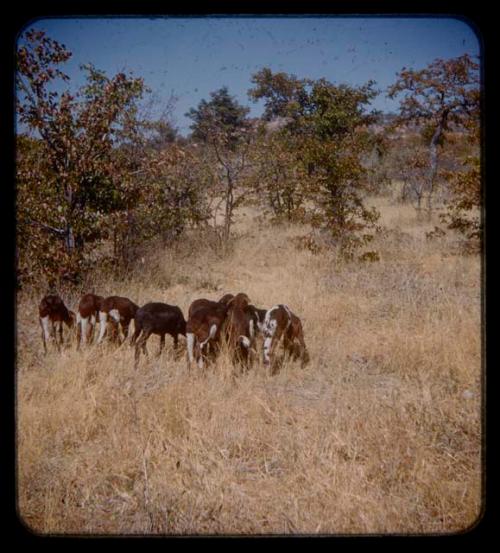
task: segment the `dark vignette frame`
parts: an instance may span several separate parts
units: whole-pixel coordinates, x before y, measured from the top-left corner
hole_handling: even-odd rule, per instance
[[[3,517],[8,536],[18,542],[60,542],[64,545],[87,538],[110,540],[114,543],[121,538],[130,537],[151,542],[154,536],[56,535],[36,535],[24,524],[17,511],[16,468],[16,416],[15,412],[16,378],[16,299],[15,249],[16,233],[15,202],[14,87],[15,49],[17,38],[24,28],[38,18],[88,16],[107,17],[217,16],[272,16],[281,15],[289,17],[308,16],[381,16],[406,17],[439,16],[460,18],[474,30],[481,45],[482,65],[481,70],[482,94],[482,189],[484,230],[481,273],[482,285],[482,372],[483,379],[482,400],[483,445],[482,454],[483,467],[482,484],[483,505],[481,515],[471,528],[457,534],[429,535],[378,534],[374,535],[324,535],[318,537],[342,543],[355,542],[365,544],[373,543],[374,538],[383,538],[386,545],[409,538],[453,545],[479,543],[495,531],[494,522],[499,521],[498,498],[493,492],[498,481],[496,474],[495,438],[490,416],[496,407],[493,397],[496,375],[492,366],[495,343],[490,340],[487,349],[487,275],[494,263],[486,264],[487,252],[491,248],[494,232],[491,222],[486,216],[486,205],[494,201],[494,176],[492,165],[494,143],[493,120],[498,121],[498,107],[496,103],[497,84],[493,62],[498,41],[493,9],[476,2],[459,5],[448,0],[431,1],[423,0],[410,5],[392,0],[342,0],[295,2],[271,0],[258,2],[245,0],[237,2],[220,1],[159,4],[153,1],[119,3],[90,0],[69,3],[53,0],[34,6],[13,6],[0,22],[2,84],[1,90],[3,123],[0,127],[2,140],[1,170],[4,184],[0,188],[0,208],[2,212],[3,289],[0,295],[1,321],[0,358],[3,362],[1,390],[2,396],[0,417],[3,441],[7,446],[2,448],[1,462],[3,482],[2,489],[2,506],[7,516]],[[210,539],[219,542],[228,537],[239,539],[264,538],[292,539],[281,535],[253,536],[188,536],[189,540]],[[176,541],[182,540],[180,536],[156,536]],[[488,299],[495,298],[490,285]],[[314,536],[302,535],[296,537],[309,539]]]

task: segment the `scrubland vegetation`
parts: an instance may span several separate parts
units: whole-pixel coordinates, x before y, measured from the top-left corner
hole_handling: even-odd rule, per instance
[[[193,135],[181,138],[167,121],[140,121],[137,101],[144,92],[142,80],[121,74],[111,79],[89,65],[88,86],[79,96],[53,96],[44,86],[68,56],[64,48],[35,32],[19,52],[19,117],[40,136],[18,136],[18,262],[16,403],[18,512],[21,519],[37,534],[293,534],[446,533],[467,530],[478,518],[482,509],[481,418],[482,379],[481,242],[478,100],[471,58],[437,62],[425,72],[403,70],[390,94],[414,95],[394,118],[368,112],[367,105],[376,94],[373,82],[357,88],[262,70],[253,76],[250,98],[266,102],[262,120],[249,120],[247,111],[223,87],[192,111]],[[46,291],[55,289],[74,310],[82,292],[126,296],[141,306],[152,300],[180,306],[185,316],[192,300],[243,291],[261,309],[285,302],[301,318],[311,361],[304,369],[287,359],[273,376],[258,362],[245,373],[233,365],[227,352],[203,370],[186,368],[185,341],[176,357],[169,342],[159,358],[154,338],[136,370],[128,341],[119,347],[106,343],[76,351],[74,335],[66,331],[67,348],[44,355],[37,306]],[[450,100],[440,92],[459,83]],[[43,50],[30,50],[30,41]]]
[[[88,533],[245,534],[280,533],[451,532],[467,528],[479,515],[481,504],[481,362],[480,264],[478,257],[452,253],[454,246],[425,239],[426,225],[416,224],[413,209],[377,202],[388,228],[377,240],[381,261],[345,264],[334,257],[296,250],[292,239],[302,231],[299,225],[259,225],[247,210],[231,255],[219,261],[199,243],[175,251],[151,253],[156,264],[120,282],[97,280],[96,287],[103,294],[119,293],[143,303],[153,300],[179,305],[185,311],[194,297],[218,298],[223,292],[245,290],[256,305],[270,308],[275,302],[286,302],[302,317],[311,363],[304,369],[289,362],[272,378],[260,364],[240,375],[225,356],[203,372],[187,371],[184,348],[180,358],[174,359],[170,342],[160,358],[155,357],[157,338],[149,346],[150,356],[134,371],[131,347],[93,346],[78,354],[73,345],[60,354],[53,351],[44,358],[36,312],[37,296],[22,295],[18,309],[18,366],[17,387],[19,512],[35,532]],[[74,306],[79,296],[68,296]]]

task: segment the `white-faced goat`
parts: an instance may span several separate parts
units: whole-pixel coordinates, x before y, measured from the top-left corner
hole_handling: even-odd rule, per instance
[[[111,322],[113,326],[113,338],[119,341],[119,332],[118,325],[120,325],[124,336],[125,341],[127,337],[130,323],[134,318],[139,307],[128,298],[116,296],[112,296],[104,299],[101,303],[99,310],[99,315],[100,331],[97,343],[101,343]]]
[[[264,340],[263,359],[264,365],[269,366],[274,370],[274,355],[276,348],[282,336],[285,353],[291,355],[294,360],[300,358],[303,368],[309,361],[309,355],[305,343],[302,325],[299,317],[292,313],[288,306],[279,304],[268,310],[265,316],[263,328]]]
[[[258,308],[251,304],[246,307],[245,311],[249,314],[249,315],[253,321],[253,327],[256,334],[263,332],[263,328],[265,317],[267,310]]]
[[[178,344],[178,338],[179,334],[186,336],[186,322],[180,308],[178,307],[159,302],[151,302],[138,309],[135,316],[135,331],[131,339],[131,345],[135,345],[135,366],[137,367],[140,355],[140,349],[147,355],[146,343],[151,334],[155,334],[160,336],[160,343],[159,356],[165,344],[165,334],[172,335],[174,342],[174,348],[176,351]]]
[[[90,293],[82,296],[79,303],[77,314],[77,349],[83,344],[90,343],[94,336],[96,322],[104,297]]]
[[[39,319],[42,330],[42,339],[44,347],[44,351],[47,352],[47,341],[52,337],[56,346],[59,351],[64,342],[63,337],[63,323],[71,329],[74,325],[77,317],[73,311],[68,310],[60,296],[56,295],[46,295],[41,301],[39,305]],[[57,338],[57,333],[59,336],[59,344]]]

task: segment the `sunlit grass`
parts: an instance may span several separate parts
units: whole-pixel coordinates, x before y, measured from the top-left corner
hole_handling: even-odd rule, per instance
[[[219,298],[223,293],[245,291],[259,308],[286,302],[302,319],[311,362],[305,369],[288,361],[277,375],[271,377],[260,363],[243,375],[224,357],[202,372],[187,369],[185,357],[174,358],[169,336],[162,356],[157,358],[158,338],[153,336],[148,343],[149,354],[134,371],[133,352],[127,343],[117,350],[105,345],[77,353],[73,344],[58,355],[54,350],[44,357],[36,311],[39,298],[25,291],[18,299],[17,435],[19,513],[35,533],[261,534],[266,533],[405,533],[454,532],[469,527],[479,515],[481,499],[480,426],[481,351],[480,344],[480,258],[450,253],[451,236],[440,242],[425,240],[426,223],[417,223],[411,208],[390,205],[386,200],[376,200],[386,231],[369,246],[380,253],[380,262],[347,264],[328,254],[315,255],[295,248],[290,238],[303,232],[300,226],[256,224],[250,209],[234,228],[240,235],[229,258],[218,258],[201,244],[188,243],[176,252],[155,252],[154,261],[119,284],[109,281],[99,283],[98,293],[124,295],[141,304],[154,300],[179,305],[185,314],[191,301],[198,297]],[[77,295],[65,299],[74,307]]]

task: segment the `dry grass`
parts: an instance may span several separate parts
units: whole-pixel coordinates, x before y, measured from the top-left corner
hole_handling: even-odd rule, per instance
[[[455,253],[451,236],[438,243],[424,240],[432,225],[416,223],[413,208],[379,204],[387,230],[373,245],[380,253],[380,262],[344,264],[327,255],[295,250],[289,238],[303,231],[299,226],[271,227],[253,222],[251,210],[242,217],[237,230],[242,233],[230,258],[216,259],[202,247],[196,256],[180,252],[159,252],[158,262],[142,277],[132,275],[126,283],[99,282],[96,287],[102,294],[124,294],[142,304],[153,299],[179,305],[185,313],[191,300],[201,296],[217,298],[224,292],[246,291],[256,305],[267,308],[277,302],[287,303],[302,319],[312,362],[303,371],[298,364],[287,364],[271,378],[260,365],[238,376],[226,358],[202,372],[186,370],[185,359],[174,359],[169,342],[161,358],[155,357],[158,339],[150,339],[150,355],[135,372],[131,348],[92,347],[82,354],[71,348],[44,357],[35,309],[38,299],[25,293],[18,302],[17,444],[19,513],[28,526],[38,533],[213,534],[447,533],[463,530],[473,524],[481,510],[481,368],[480,259]]]

